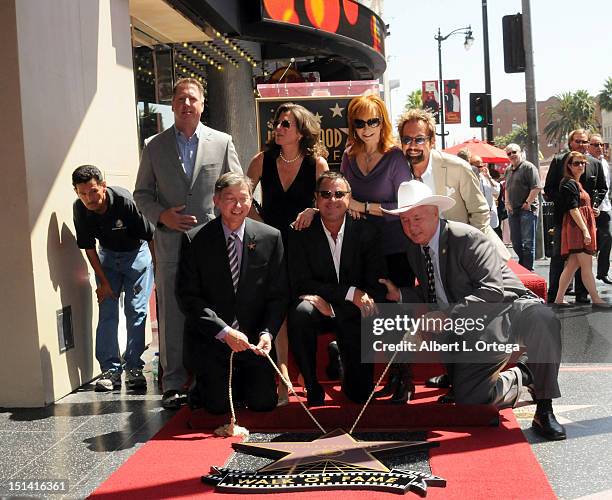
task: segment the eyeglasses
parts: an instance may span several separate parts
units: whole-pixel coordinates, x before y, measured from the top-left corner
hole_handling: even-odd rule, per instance
[[[418,145],[422,145],[426,143],[429,137],[425,136],[419,136],[415,137],[407,136],[402,136],[401,139],[401,143],[404,145],[409,145],[413,142]]]
[[[589,144],[589,141],[587,140],[574,140],[575,143],[581,145],[585,145]]]
[[[284,119],[281,121],[275,120],[273,123],[273,128],[277,128],[279,125],[284,128],[288,129],[291,127],[291,123],[289,120],[285,119]]]
[[[605,145],[602,143],[590,143],[590,146],[595,147],[602,147]]]
[[[571,164],[569,165],[574,166],[586,166],[587,162],[585,161],[574,161],[569,163]]]
[[[517,155],[518,153],[518,151],[508,151],[505,153],[509,156]]]
[[[331,199],[332,197],[338,200],[339,200],[343,199],[346,195],[350,193],[350,191],[334,191],[334,192],[326,190],[322,190],[317,193],[324,199]]]
[[[357,129],[361,129],[365,128],[366,124],[371,128],[375,128],[379,127],[381,123],[381,119],[377,117],[376,118],[372,118],[367,120],[358,119],[354,119],[353,122],[355,128]]]

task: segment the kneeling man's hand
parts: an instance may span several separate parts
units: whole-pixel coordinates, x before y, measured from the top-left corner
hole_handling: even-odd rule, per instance
[[[230,330],[225,338],[225,341],[230,348],[235,352],[240,352],[249,349],[250,345],[249,341],[246,335],[239,331],[234,329],[230,329]]]
[[[386,299],[393,302],[399,302],[401,298],[399,288],[390,280],[381,278],[377,281],[384,285],[387,289]]]
[[[321,297],[317,295],[303,295],[298,298],[306,301],[311,303],[323,316],[329,317],[333,317],[333,312],[330,304],[326,300]]]
[[[265,356],[265,354],[269,354],[271,350],[272,346],[272,336],[268,333],[262,333],[260,337],[259,343],[253,349],[255,353],[261,356]]]
[[[372,315],[377,314],[378,310],[375,301],[365,292],[359,289],[356,289],[353,298],[353,304],[360,309],[362,317],[368,317]]]

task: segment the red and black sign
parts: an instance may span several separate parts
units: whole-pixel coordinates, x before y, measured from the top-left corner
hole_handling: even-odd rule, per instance
[[[267,21],[297,25],[304,27],[318,29],[331,33],[344,36],[363,43],[384,55],[384,48],[385,26],[382,20],[370,10],[353,0],[261,0],[263,21]]]

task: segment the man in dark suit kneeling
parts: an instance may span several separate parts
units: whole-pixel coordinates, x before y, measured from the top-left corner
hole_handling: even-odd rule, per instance
[[[177,286],[177,298],[186,317],[185,328],[185,366],[196,375],[196,384],[190,393],[190,406],[200,406],[211,413],[220,414],[229,412],[229,370],[230,354],[234,351],[233,394],[240,390],[240,399],[253,411],[269,411],[275,408],[277,399],[274,368],[264,354],[271,351],[274,337],[281,325],[286,314],[289,294],[281,235],[279,231],[262,223],[246,218],[252,203],[252,182],[242,174],[226,173],[216,181],[213,201],[221,215],[200,229],[186,233],[182,250]]]
[[[386,274],[376,229],[365,220],[354,220],[347,214],[351,190],[349,184],[342,174],[332,171],[323,173],[316,183],[315,203],[319,211],[308,228],[301,231],[291,231],[289,238],[289,271],[292,293],[297,302],[289,314],[288,330],[290,347],[305,381],[309,406],[321,405],[324,401],[324,392],[316,377],[316,356],[317,334],[321,331],[332,330],[336,332],[344,374],[342,385],[343,391],[353,401],[361,403],[367,399],[373,388],[373,368],[371,364],[362,364],[360,352],[360,318],[376,312],[375,301],[383,301],[385,290],[377,280]]]

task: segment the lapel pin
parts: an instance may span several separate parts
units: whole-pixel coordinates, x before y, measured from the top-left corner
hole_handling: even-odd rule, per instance
[[[252,242],[248,243],[247,247],[250,251],[255,250],[256,246],[256,244],[255,242]]]

